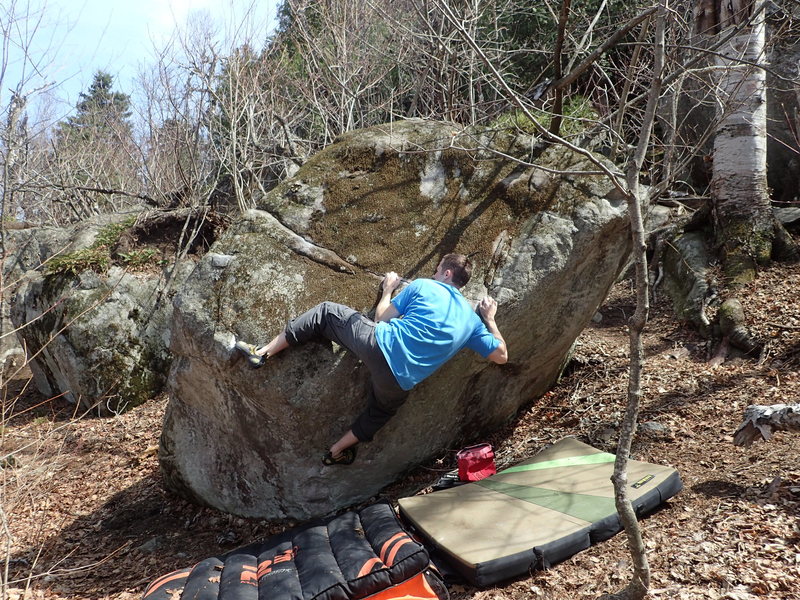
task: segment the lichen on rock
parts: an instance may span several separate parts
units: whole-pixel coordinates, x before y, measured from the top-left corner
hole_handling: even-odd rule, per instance
[[[145,402],[163,390],[172,358],[169,348],[172,307],[168,286],[178,287],[195,265],[192,257],[172,263],[163,268],[156,265],[141,272],[133,272],[127,267],[113,266],[113,247],[117,239],[142,215],[107,215],[65,228],[35,228],[13,235],[8,249],[14,257],[13,271],[17,276],[14,288],[15,299],[10,315],[29,357],[29,364],[39,391],[48,396],[61,396],[99,414],[117,413]],[[107,260],[85,260],[87,248]],[[53,256],[60,257],[60,261],[51,261]]]

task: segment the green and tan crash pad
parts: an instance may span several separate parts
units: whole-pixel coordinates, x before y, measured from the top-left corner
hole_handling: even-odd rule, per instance
[[[400,515],[416,529],[426,546],[436,550],[451,567],[475,585],[484,586],[537,569],[547,568],[598,542],[609,538],[622,529],[615,507],[613,485],[610,479],[614,467],[615,455],[600,451],[573,438],[566,438],[542,451],[534,457],[480,481],[428,494],[399,499]],[[680,476],[673,468],[633,460],[628,463],[628,494],[638,517],[650,512],[683,488]]]

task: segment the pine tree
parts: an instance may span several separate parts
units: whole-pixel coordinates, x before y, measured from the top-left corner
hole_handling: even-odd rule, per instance
[[[90,214],[121,210],[141,188],[139,155],[135,150],[131,123],[130,96],[113,90],[114,77],[104,71],[97,71],[87,91],[80,94],[75,114],[59,124],[51,159],[53,176],[65,193],[61,202],[71,207],[74,218],[84,218]]]
[[[113,81],[113,76],[103,71],[98,71],[94,76],[92,83],[87,92],[82,92],[76,107],[77,113],[61,124],[60,133],[71,137],[76,136],[80,139],[85,140],[116,136],[120,137],[131,134],[130,120],[130,96],[119,92],[112,91]]]

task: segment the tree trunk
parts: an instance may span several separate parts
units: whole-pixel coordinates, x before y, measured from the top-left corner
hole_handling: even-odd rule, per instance
[[[738,35],[731,37],[721,50],[717,60],[717,92],[718,120],[713,159],[712,194],[717,244],[722,251],[725,275],[734,285],[754,279],[758,266],[769,263],[775,231],[775,223],[767,190],[766,167],[766,77],[764,68],[765,26],[760,14]],[[719,5],[718,24],[722,32],[748,18],[752,8],[746,0],[732,0],[726,4]],[[704,27],[709,28],[705,14]]]
[[[618,593],[603,595],[604,600],[641,600],[647,595],[650,584],[650,569],[640,527],[628,493],[628,459],[636,429],[642,394],[641,377],[645,359],[642,336],[649,314],[649,291],[646,236],[642,212],[642,205],[646,195],[639,181],[639,175],[648,149],[663,82],[664,55],[667,0],[661,0],[656,19],[656,32],[654,46],[653,78],[637,147],[626,168],[626,180],[629,191],[627,200],[633,248],[632,253],[635,265],[636,299],[636,309],[629,321],[630,349],[630,360],[627,404],[621,428],[612,480],[615,494],[615,505],[626,535],[633,565],[633,576],[627,586]]]

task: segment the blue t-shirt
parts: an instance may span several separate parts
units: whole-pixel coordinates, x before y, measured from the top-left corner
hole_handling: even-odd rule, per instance
[[[498,347],[499,341],[488,330],[476,312],[455,287],[430,279],[417,279],[401,291],[392,301],[402,318],[394,318],[387,322],[378,322],[375,331],[376,340],[401,387],[407,391],[431,374],[465,346],[473,350],[485,358]]]

